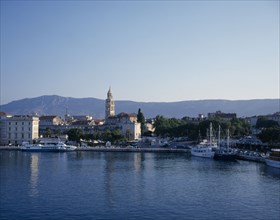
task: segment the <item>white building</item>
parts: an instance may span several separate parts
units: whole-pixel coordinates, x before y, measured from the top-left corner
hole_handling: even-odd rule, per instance
[[[129,123],[125,123],[121,124],[121,129],[123,134],[127,136],[128,140],[139,140],[141,137],[141,124],[136,122],[131,122]]]
[[[7,116],[1,116],[0,121],[0,144],[2,145],[6,145],[10,144],[15,145],[19,145],[23,143],[21,142],[28,142],[32,143],[32,141],[39,138],[39,118],[35,116],[23,115],[19,115],[11,116],[5,115]]]
[[[130,114],[122,112],[122,113],[119,114],[115,116],[111,116],[107,118],[106,122],[106,126],[112,129],[117,127],[118,128],[122,131],[122,134],[128,138],[130,140],[139,140],[141,137],[141,124],[137,122],[137,115],[135,114]]]

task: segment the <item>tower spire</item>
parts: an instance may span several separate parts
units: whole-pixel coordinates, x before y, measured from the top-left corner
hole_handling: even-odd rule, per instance
[[[111,89],[111,86],[110,86],[107,94],[107,98],[105,104],[105,121],[108,117],[113,116],[115,115],[115,108],[114,101]]]

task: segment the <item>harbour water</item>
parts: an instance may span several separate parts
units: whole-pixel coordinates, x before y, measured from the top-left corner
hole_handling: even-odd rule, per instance
[[[37,153],[4,150],[0,152],[0,220],[27,219],[146,219],[275,219],[280,219],[280,170],[268,167],[264,164],[244,161],[234,162],[226,162],[192,157],[186,153],[151,153],[129,152],[98,152],[84,151],[61,153]]]

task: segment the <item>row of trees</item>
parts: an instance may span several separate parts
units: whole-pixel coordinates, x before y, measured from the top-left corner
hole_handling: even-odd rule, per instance
[[[207,138],[207,130],[209,129],[210,123],[212,123],[213,129],[216,134],[220,125],[221,129],[221,135],[225,137],[226,130],[229,129],[231,136],[238,137],[250,135],[250,124],[244,119],[239,118],[230,120],[226,120],[218,117],[209,120],[204,120],[200,122],[192,122],[187,116],[181,119],[171,118],[167,118],[158,114],[154,120],[155,135],[165,137],[182,137],[186,136],[193,140],[197,140]],[[130,131],[128,130],[124,136],[121,131],[122,130],[117,129],[111,131],[108,129],[102,132],[97,131],[93,134],[84,134],[81,129],[72,129],[68,132],[69,140],[80,141],[80,139],[89,140],[98,140],[109,141],[113,143],[119,143],[129,141]],[[280,128],[279,124],[275,121],[260,117],[257,121],[256,128],[262,130],[258,136],[262,142],[275,143],[280,143]],[[146,135],[145,130],[145,119],[144,115],[139,108],[137,116],[137,120],[141,125],[141,133]]]
[[[114,144],[119,143],[124,143],[128,141],[130,136],[130,130],[127,130],[125,135],[123,135],[120,129],[111,130],[107,129],[104,131],[103,132],[97,131],[95,133],[91,134],[84,133],[81,129],[71,129],[67,132],[68,138],[71,142],[72,141],[80,142],[81,139],[87,141],[94,140],[109,141]]]
[[[166,118],[163,116],[156,116],[154,123],[155,131],[156,135],[160,136],[177,137],[187,136],[193,140],[197,140],[201,138],[207,138],[207,130],[209,129],[210,123],[212,123],[213,129],[216,133],[220,124],[221,128],[221,135],[225,135],[227,129],[229,129],[231,136],[242,136],[250,134],[250,125],[243,119],[233,119],[229,121],[221,118],[216,118],[209,120],[204,120],[198,123],[191,122],[187,117],[181,119],[171,118]]]
[[[269,143],[280,143],[280,127],[278,123],[276,121],[272,120],[262,117],[261,117],[257,120],[256,127],[256,128],[261,129],[261,133],[258,136],[262,142]]]

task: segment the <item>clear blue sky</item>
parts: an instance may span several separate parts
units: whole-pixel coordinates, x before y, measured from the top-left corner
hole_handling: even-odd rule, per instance
[[[279,1],[151,1],[46,1],[42,2],[30,1],[1,1],[1,104],[20,99],[54,94],[69,97],[92,97],[104,99],[110,85],[116,100],[150,101],[174,101],[208,99],[228,99],[232,100],[243,99],[279,98]]]

